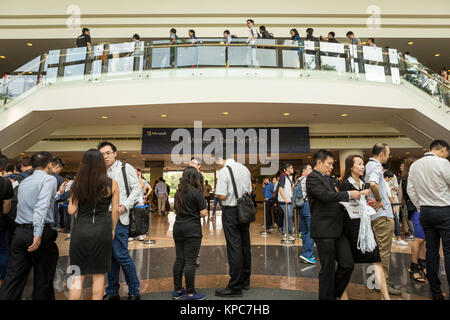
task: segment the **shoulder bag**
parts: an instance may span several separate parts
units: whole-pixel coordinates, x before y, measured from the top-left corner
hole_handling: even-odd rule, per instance
[[[245,191],[241,198],[238,198],[238,194],[236,185],[233,173],[231,167],[227,166],[228,170],[229,170],[233,186],[234,194],[237,201],[238,220],[240,224],[245,224],[249,223],[254,222],[256,218],[255,216],[256,214],[253,202],[250,194]]]

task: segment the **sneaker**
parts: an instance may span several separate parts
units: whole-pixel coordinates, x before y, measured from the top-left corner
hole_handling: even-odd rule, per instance
[[[287,236],[286,238],[286,234],[282,234],[282,240],[286,240]]]
[[[206,297],[206,295],[204,294],[195,293],[191,296],[188,294],[185,295],[184,300],[204,300]]]
[[[144,241],[145,239],[145,235],[142,235],[138,237],[138,241]]]
[[[174,290],[172,293],[172,299],[178,300],[186,296],[187,294],[185,290],[185,289],[180,290],[182,291],[178,291]]]
[[[274,223],[273,226],[274,228],[278,228],[278,227],[277,223]]]
[[[408,246],[408,243],[406,241],[402,240],[397,240],[396,243],[398,245],[404,246]]]
[[[389,294],[394,295],[402,295],[402,294],[401,290],[395,288],[389,284],[387,284],[387,287]]]
[[[291,235],[289,235],[289,241],[295,241],[295,237]]]
[[[415,237],[412,235],[409,236],[405,239],[408,241],[414,241]]]
[[[317,263],[316,260],[315,260],[312,258],[306,258],[305,256],[301,255],[299,257],[303,262],[311,264],[315,264]]]
[[[130,242],[134,241],[134,238],[130,237],[128,238],[128,242]]]

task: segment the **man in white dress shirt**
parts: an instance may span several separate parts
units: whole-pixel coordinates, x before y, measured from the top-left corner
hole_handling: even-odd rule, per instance
[[[230,279],[226,288],[216,290],[216,296],[227,297],[237,297],[242,296],[242,290],[248,290],[250,284],[251,262],[251,249],[249,229],[249,223],[245,224],[240,224],[238,220],[237,201],[235,196],[231,177],[228,166],[231,168],[235,180],[238,198],[242,197],[244,192],[251,193],[252,189],[251,176],[249,170],[243,165],[237,162],[232,158],[224,160],[223,157],[216,155],[216,161],[220,169],[217,175],[217,181],[215,195],[223,201],[222,223],[226,240]]]
[[[444,257],[447,280],[450,288],[450,162],[446,159],[449,155],[449,145],[446,141],[440,140],[434,140],[430,146],[430,152],[425,153],[424,157],[414,162],[411,166],[408,181],[407,190],[409,197],[420,213],[420,223],[424,230],[426,243],[426,265],[427,275],[433,300],[443,300],[443,295],[440,287],[441,283],[438,277],[440,260],[439,253],[441,238],[442,240]]]

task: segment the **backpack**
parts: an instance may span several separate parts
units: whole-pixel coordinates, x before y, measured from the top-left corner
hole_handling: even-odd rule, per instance
[[[303,179],[298,179],[294,187],[293,194],[293,202],[296,206],[298,208],[302,208],[304,205],[304,201],[301,184],[302,180]]]
[[[270,33],[266,30],[265,32],[264,30],[264,35],[266,39],[274,39],[274,37],[272,33]]]

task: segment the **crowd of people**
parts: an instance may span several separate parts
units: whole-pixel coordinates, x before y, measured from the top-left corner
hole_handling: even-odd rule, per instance
[[[271,231],[280,230],[283,240],[295,241],[293,221],[295,213],[299,218],[297,229],[302,240],[301,262],[315,265],[320,262],[319,285],[319,300],[349,299],[347,288],[355,263],[372,264],[381,299],[389,300],[391,295],[402,295],[402,289],[390,279],[391,244],[408,245],[400,236],[400,223],[404,229],[406,240],[412,240],[410,265],[408,270],[414,283],[429,283],[432,299],[444,299],[439,278],[439,249],[442,242],[447,279],[450,285],[450,179],[449,144],[442,140],[434,140],[422,159],[410,157],[404,160],[397,176],[392,172],[389,164],[390,150],[386,143],[373,145],[371,156],[366,164],[361,154],[346,157],[343,178],[332,176],[334,157],[330,151],[320,150],[314,154],[312,165],[306,163],[298,176],[292,164],[285,163],[274,177],[264,177],[262,192],[265,210],[265,229]],[[117,159],[117,148],[110,142],[103,142],[85,153],[76,176],[67,174],[65,180],[59,175],[66,163],[60,158],[55,158],[48,152],[38,152],[9,167],[7,157],[0,155],[0,280],[0,299],[16,300],[21,298],[29,273],[33,267],[33,299],[55,299],[53,281],[59,256],[56,227],[65,232],[70,232],[69,262],[80,270],[68,284],[70,300],[81,299],[84,279],[92,275],[92,299],[119,300],[119,273],[122,268],[128,288],[128,300],[140,300],[140,282],[134,262],[129,253],[130,225],[135,208],[148,205],[151,191],[156,198],[158,217],[168,213],[167,202],[170,189],[161,177],[152,188],[143,177],[141,171]],[[202,177],[200,158],[192,158],[189,166],[185,168],[174,197],[174,212],[176,216],[173,228],[176,257],[173,267],[173,299],[203,300],[206,296],[195,290],[195,266],[199,264],[202,236],[201,218],[209,217],[212,186]],[[255,184],[247,167],[231,158],[216,155],[216,163],[219,169],[215,186],[213,216],[218,202],[222,211],[222,223],[226,244],[230,278],[227,286],[214,292],[219,297],[239,297],[250,288],[251,263],[250,222],[243,222],[237,203],[247,194],[250,202],[255,204]],[[138,240],[146,239],[143,233]],[[184,275],[186,288],[182,286]],[[105,288],[105,273],[108,281]]]

